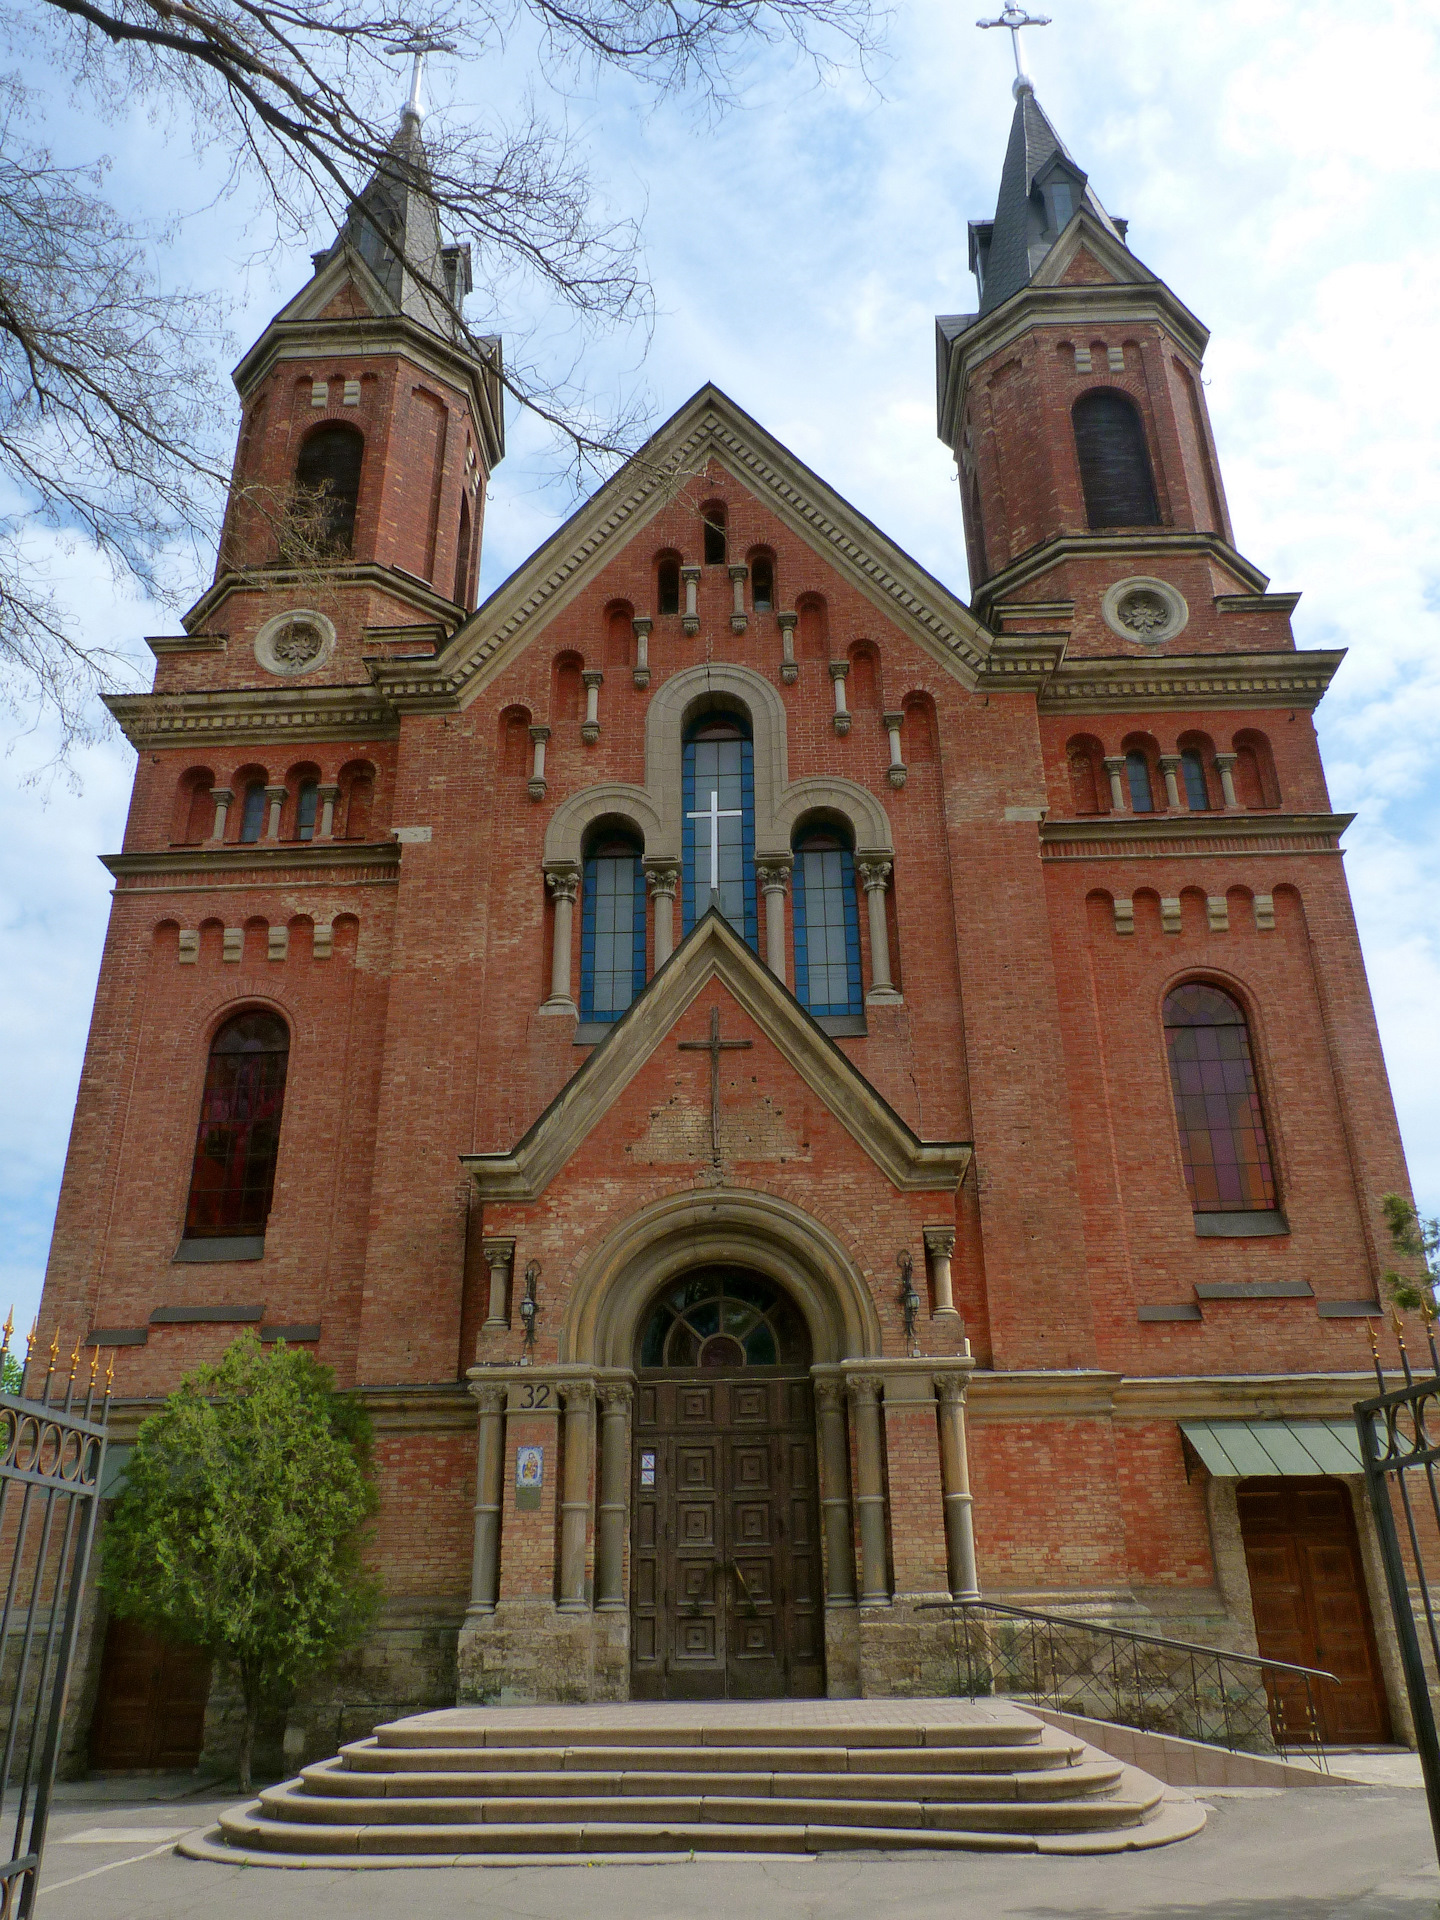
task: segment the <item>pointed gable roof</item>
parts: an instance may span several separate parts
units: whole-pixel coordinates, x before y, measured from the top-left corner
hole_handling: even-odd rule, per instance
[[[527,1133],[509,1151],[459,1156],[484,1200],[529,1201],[542,1193],[670,1033],[707,984],[718,978],[768,1041],[899,1191],[955,1192],[974,1151],[967,1142],[922,1142],[713,907],[695,927]]]
[[[1070,220],[1083,206],[1121,244],[1124,233],[1108,215],[1088,186],[1088,177],[1071,156],[1027,85],[1018,94],[993,222],[971,224],[971,265],[981,283],[980,314],[985,316],[1029,284]],[[1071,189],[1070,215],[1053,226],[1043,188],[1056,180],[1064,180]]]

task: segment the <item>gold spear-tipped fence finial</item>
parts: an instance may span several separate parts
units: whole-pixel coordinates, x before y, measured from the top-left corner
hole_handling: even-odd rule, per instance
[[[13,1332],[14,1320],[14,1308],[12,1303],[2,1330],[3,1336],[0,1340],[0,1355],[8,1351]]]
[[[27,1336],[26,1347],[26,1358],[27,1366],[38,1336],[38,1313]]]

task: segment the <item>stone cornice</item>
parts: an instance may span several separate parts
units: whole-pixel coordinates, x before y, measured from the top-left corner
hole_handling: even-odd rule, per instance
[[[434,590],[429,583],[403,570],[368,561],[300,569],[277,567],[230,570],[221,575],[184,614],[183,621],[188,633],[204,627],[225,601],[238,593],[260,593],[279,596],[289,593],[292,605],[297,596],[303,604],[313,604],[316,594],[331,594],[339,588],[369,588],[421,611],[446,634],[452,634],[464,618],[464,608]]]
[[[1075,658],[1062,661],[1044,684],[1038,704],[1042,713],[1083,713],[1138,710],[1203,710],[1218,707],[1289,707],[1313,710],[1324,695],[1345,656],[1344,648],[1272,652]]]
[[[712,458],[750,488],[805,542],[855,584],[885,617],[900,625],[939,665],[973,689],[990,648],[990,636],[968,608],[716,388],[707,385],[689,402],[468,620],[434,662],[387,662],[371,668],[377,685],[399,710],[441,711],[469,703],[546,621],[572,601],[619,546],[639,532]]]
[[[1187,1418],[1351,1418],[1354,1403],[1374,1392],[1374,1373],[1181,1376],[1131,1376],[1105,1371],[1031,1371],[997,1372],[978,1370],[970,1375],[966,1399],[972,1420],[981,1424],[1029,1416],[1109,1418],[1124,1421],[1176,1421]]]
[[[148,890],[164,890],[167,882],[224,880],[228,884],[274,885],[332,875],[345,883],[396,879],[403,849],[395,842],[332,842],[314,843],[291,842],[191,846],[161,851],[100,855],[101,864],[119,881]]]
[[[393,738],[398,731],[398,715],[370,686],[306,687],[279,685],[273,687],[186,693],[105,696],[105,703],[129,743],[139,751],[174,745],[196,747],[270,742],[288,736],[309,741]]]
[[[697,925],[515,1147],[505,1152],[460,1155],[483,1201],[527,1201],[538,1198],[612,1106],[710,980],[718,977],[776,1050],[900,1192],[955,1192],[973,1155],[969,1143],[922,1141],[713,908]]]
[[[1217,811],[1141,817],[1130,815],[1045,820],[1038,826],[1044,859],[1056,861],[1133,858],[1166,859],[1252,853],[1277,854],[1332,853],[1339,851],[1339,837],[1354,820],[1355,814],[1231,813]]]
[[[973,609],[978,618],[986,619],[1013,591],[1070,559],[1108,559],[1136,572],[1141,561],[1161,562],[1174,554],[1210,558],[1247,585],[1249,596],[1265,596],[1270,579],[1220,535],[1209,532],[1160,528],[1153,531],[1129,530],[1119,533],[1089,533],[1057,534],[1028,550],[980,585],[975,591]]]

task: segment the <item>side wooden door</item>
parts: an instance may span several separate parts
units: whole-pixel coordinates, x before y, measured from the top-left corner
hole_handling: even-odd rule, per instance
[[[1316,1705],[1323,1741],[1333,1746],[1388,1743],[1391,1731],[1349,1489],[1342,1481],[1315,1478],[1250,1479],[1239,1484],[1237,1499],[1260,1653],[1267,1657],[1322,1669],[1337,1675],[1338,1685],[1318,1685]],[[1287,1726],[1298,1732],[1303,1721],[1303,1689],[1277,1685],[1272,1697]]]
[[[90,1733],[90,1764],[98,1770],[189,1770],[198,1765],[203,1742],[205,1715],[211,1680],[211,1659],[195,1648],[168,1643],[134,1621],[112,1617],[108,1623],[97,1702]]]

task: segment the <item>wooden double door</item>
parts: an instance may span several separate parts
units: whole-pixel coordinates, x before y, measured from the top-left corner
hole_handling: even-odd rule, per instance
[[[1249,1575],[1259,1652],[1264,1657],[1322,1669],[1336,1675],[1339,1685],[1313,1684],[1322,1740],[1328,1745],[1363,1745],[1389,1742],[1391,1733],[1350,1492],[1344,1481],[1323,1478],[1280,1477],[1245,1480],[1237,1488],[1238,1510]],[[1271,1708],[1288,1731],[1301,1732],[1305,1717],[1304,1685],[1275,1682],[1271,1688]]]
[[[90,1734],[90,1762],[96,1770],[192,1769],[199,1764],[211,1677],[210,1657],[194,1648],[170,1643],[134,1621],[112,1616],[107,1626],[98,1696]]]
[[[631,1692],[636,1699],[820,1697],[824,1695],[824,1626],[813,1401],[810,1380],[765,1367],[730,1373],[691,1371],[640,1372],[636,1389],[632,1484]]]

